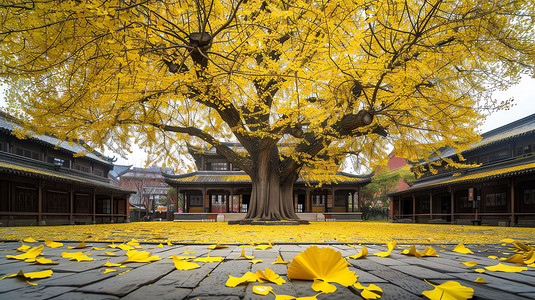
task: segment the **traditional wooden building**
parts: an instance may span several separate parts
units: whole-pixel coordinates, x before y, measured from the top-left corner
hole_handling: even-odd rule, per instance
[[[185,200],[185,212],[192,213],[246,213],[250,204],[251,190],[251,181],[248,175],[234,166],[229,162],[212,147],[208,149],[198,149],[190,147],[190,152],[196,163],[197,171],[181,175],[164,175],[168,184],[176,188],[177,192],[181,194]],[[294,185],[294,207],[296,213],[339,213],[358,212],[358,197],[361,187],[370,182],[371,175],[361,176],[340,172],[335,175],[336,179],[336,184],[326,184],[319,187],[313,187],[319,182],[306,182],[300,178]],[[239,145],[228,144],[232,147],[240,147]]]
[[[108,178],[108,172],[113,168],[112,159],[95,152],[89,152],[79,144],[62,141],[50,135],[38,135],[24,139],[17,138],[13,133],[15,128],[20,126],[16,119],[0,111],[0,226],[36,225],[41,224],[53,225],[66,224],[82,224],[120,222],[128,221],[128,196],[135,191],[113,185]]]
[[[393,198],[392,207],[394,219],[416,222],[427,222],[461,224],[486,224],[490,225],[535,226],[535,114],[521,119],[483,134],[482,139],[468,150],[462,152],[462,156],[466,159],[465,163],[480,164],[479,168],[457,169],[438,167],[438,173],[434,174],[427,172],[409,188],[403,191],[391,194]],[[448,148],[441,151],[443,156],[457,160],[454,149]]]

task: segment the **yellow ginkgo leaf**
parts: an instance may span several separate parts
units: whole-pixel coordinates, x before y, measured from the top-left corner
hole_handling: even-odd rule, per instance
[[[288,268],[288,278],[292,279],[311,280],[319,279],[328,282],[335,282],[347,287],[354,284],[357,279],[355,272],[348,269],[348,262],[343,258],[339,252],[331,248],[319,248],[316,246],[312,246],[296,256]]]
[[[142,246],[134,246],[135,249],[141,249],[144,247]]]
[[[513,244],[518,250],[525,251],[533,251],[535,250],[535,246],[529,246],[524,244],[520,242],[513,242]]]
[[[260,250],[265,250],[270,249],[272,248],[272,244],[270,243],[266,245],[259,245],[255,247],[255,249]]]
[[[90,261],[95,260],[81,252],[77,252],[73,253],[69,252],[63,252],[62,255],[63,258],[69,258],[69,260],[77,260],[78,262],[83,261]]]
[[[432,300],[449,300],[447,299],[455,300],[463,300],[472,298],[475,291],[471,288],[463,286],[459,283],[454,281],[448,281],[443,283],[439,285],[434,285],[426,281],[429,284],[435,287],[435,289],[422,292],[422,296],[423,295]]]
[[[414,245],[413,245],[409,248],[411,249],[406,249],[401,252],[401,254],[412,256],[418,257],[418,258],[423,256],[422,252],[421,252],[417,250],[416,249]]]
[[[528,269],[527,267],[519,267],[506,265],[499,263],[498,265],[486,267],[484,268],[490,271],[501,272],[509,272],[513,273],[516,272],[520,272],[524,271]]]
[[[223,259],[223,257],[211,257],[208,255],[209,256],[205,257],[196,258],[194,261],[202,262],[206,263],[221,262]]]
[[[486,281],[482,278],[478,277],[478,278],[474,280],[474,282],[479,283],[486,283]]]
[[[275,300],[297,300],[297,298],[293,296],[287,295],[278,295],[274,293],[273,292],[271,293],[275,294]]]
[[[363,258],[368,254],[368,250],[366,246],[362,246],[362,248],[361,252],[351,256],[348,257],[354,259],[359,259]]]
[[[133,239],[125,244],[133,246],[138,246],[139,244],[139,240],[138,242],[135,238],[131,238]]]
[[[535,251],[531,251],[526,255],[524,263],[525,265],[529,265],[535,263]]]
[[[23,243],[22,246],[16,249],[19,252],[27,252],[31,247],[32,246],[26,245]]]
[[[213,249],[211,250],[218,249],[227,248],[230,246],[226,245],[222,245],[218,243],[214,245],[211,245],[207,248],[209,249]]]
[[[496,256],[488,256],[488,258],[493,259],[500,259]]]
[[[507,238],[502,240],[499,242],[506,243],[512,243],[515,241],[513,239]]]
[[[473,267],[477,265],[478,263],[476,261],[472,261],[470,262],[460,262],[460,263],[465,265],[469,267]]]
[[[486,249],[482,250],[478,250],[478,252],[487,252],[488,250],[489,249]]]
[[[112,272],[116,272],[118,270],[112,269],[104,269],[106,270],[102,273],[104,274]]]
[[[240,258],[242,257],[248,259],[252,259],[250,260],[254,259],[254,256],[251,256],[245,255],[245,248],[242,248],[242,249],[241,253]]]
[[[275,262],[271,263],[272,264],[286,264],[290,263],[290,261],[286,261],[282,260],[281,256],[279,255],[276,260]]]
[[[98,250],[99,251],[104,250],[107,248],[93,247],[92,246],[91,250]]]
[[[54,248],[62,247],[63,245],[63,243],[57,242],[52,241],[50,238],[46,237],[44,240],[44,243],[47,247]]]
[[[166,237],[164,237],[158,233],[155,233],[152,238],[155,239],[166,239]]]
[[[35,258],[35,261],[33,261],[37,264],[48,265],[56,265],[60,263],[58,262],[53,262],[52,260],[41,257]]]
[[[34,243],[38,242],[38,241],[31,237],[27,237],[29,238],[25,238],[21,241],[29,243]]]
[[[253,293],[264,296],[268,294],[272,291],[273,288],[270,286],[253,286]]]
[[[114,256],[117,254],[114,252],[110,252],[106,251],[104,253],[107,255]]]
[[[452,251],[454,252],[466,254],[473,254],[473,252],[467,248],[461,243],[459,243]]]
[[[196,258],[196,256],[181,256],[175,255],[178,256],[176,257],[182,260],[188,260]],[[172,255],[166,258],[171,259],[173,259],[173,256],[176,256],[174,255]]]
[[[8,276],[9,277],[13,277],[18,276],[23,277],[27,279],[36,279],[47,278],[52,276],[53,272],[52,270],[46,270],[38,272],[34,272],[24,273],[21,269],[17,274],[13,274]]]
[[[375,284],[371,284],[367,287],[357,282],[353,285],[357,289],[361,290],[361,296],[365,299],[377,299],[381,298],[383,292],[381,288]]]
[[[228,278],[229,277],[225,285],[229,287],[235,287],[240,284],[248,282],[255,282],[259,279],[258,278],[256,274],[251,272],[247,272],[241,277],[235,277],[227,274]]]
[[[182,254],[195,254],[195,252],[190,251],[189,253],[187,247],[183,252]]]
[[[109,244],[108,247],[111,248],[115,249],[118,248],[119,245],[116,245],[112,243],[113,244]]]
[[[121,264],[113,263],[112,263],[108,261],[102,266],[107,267],[117,267],[121,266]]]
[[[39,245],[41,246],[34,247],[30,249],[26,252],[22,254],[16,255],[6,255],[6,258],[8,258],[20,260],[34,259],[41,254],[45,246],[43,245]]]
[[[187,262],[181,259],[175,255],[173,255],[172,259],[177,270],[190,270],[198,268],[200,268],[200,265],[197,264],[192,262]]]
[[[259,263],[262,263],[264,261],[262,260],[250,260],[249,263],[255,264]]]
[[[117,249],[118,247],[119,249],[127,251],[135,249],[134,248],[134,247],[129,245],[123,244],[119,245],[117,245]]]
[[[485,271],[485,269],[475,269],[474,271],[478,273],[484,273]]]
[[[167,245],[169,246],[173,246],[172,242],[169,240],[167,240]]]
[[[396,241],[392,241],[387,243],[388,251],[375,253],[374,255],[376,256],[383,257],[388,257],[396,246],[397,242]]]
[[[157,247],[158,248],[164,248],[164,246],[161,242]]]
[[[426,247],[422,253],[422,257],[439,257],[439,256],[434,248],[430,247]]]
[[[259,269],[256,273],[256,277],[258,278],[258,282],[263,283],[270,282],[274,283],[278,285],[284,284],[286,281],[272,270],[268,268],[264,268],[266,269],[263,271]]]
[[[314,280],[314,281],[311,287],[312,287],[313,290],[317,292],[328,293],[332,293],[336,291],[337,289],[335,285],[319,280]]]
[[[521,265],[525,265],[524,258],[525,257],[521,254],[515,254],[507,258],[504,258],[500,259],[501,261],[518,264]]]
[[[68,249],[80,249],[85,248],[88,246],[85,243],[85,241],[82,241],[79,245],[75,246],[68,246]]]
[[[146,263],[156,261],[162,259],[157,255],[153,255],[149,252],[145,251],[130,250],[125,254],[129,257],[127,259],[121,262],[121,264],[126,263],[131,263],[135,262],[140,263]]]

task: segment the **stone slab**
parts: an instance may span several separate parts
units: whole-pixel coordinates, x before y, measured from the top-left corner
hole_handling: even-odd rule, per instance
[[[60,286],[81,287],[87,285],[115,276],[119,273],[126,271],[126,268],[118,268],[114,268],[118,272],[103,273],[104,269],[100,270],[92,270],[84,272],[76,273],[72,273],[67,276],[65,276],[58,278],[52,275],[52,279],[41,284],[48,286]]]
[[[375,285],[379,286],[383,291],[383,293],[380,299],[383,300],[411,300],[422,299],[422,297],[411,293],[395,285],[388,283],[380,283]],[[360,290],[352,288],[356,294],[360,294]],[[369,286],[366,283],[365,286]]]
[[[449,273],[453,276],[467,281],[472,282],[479,277],[483,278],[486,282],[486,284],[494,288],[511,293],[524,293],[535,292],[535,286],[531,285],[528,285],[511,281],[505,279],[492,276],[485,273]]]
[[[408,275],[404,273],[391,269],[389,270],[382,270],[370,271],[370,273],[404,289],[413,294],[420,295],[424,290],[428,290],[430,285],[426,283],[422,280]]]
[[[54,300],[70,300],[74,299],[79,300],[112,300],[119,299],[119,297],[111,295],[101,294],[96,294],[77,292],[68,292],[54,298]]]
[[[168,285],[172,285],[176,287],[187,288],[194,288],[198,286],[199,282],[212,272],[212,270],[218,265],[210,263],[208,264],[201,264],[200,263],[201,267],[193,270],[174,270],[154,283],[153,286],[157,286],[160,285],[164,286]]]
[[[390,268],[397,270],[414,277],[422,279],[446,279],[451,277],[452,276],[445,273],[438,272],[430,269],[425,268],[421,266],[409,265],[405,265],[403,266],[393,266]]]
[[[230,278],[226,275],[228,274],[235,277],[240,277],[248,271],[250,270],[250,263],[245,261],[236,261],[220,264],[206,277],[199,283],[199,286],[188,296],[191,298],[197,297],[203,299],[209,296],[229,296],[231,295],[241,297],[245,296],[245,285],[240,285],[236,287],[229,287],[225,286],[225,282]]]
[[[78,291],[90,293],[99,293],[115,295],[120,297],[125,295],[142,286],[155,282],[172,271],[175,267],[171,264],[164,264],[156,262],[153,262],[122,275],[117,275],[107,279],[83,287],[77,290]]]
[[[505,292],[494,288],[490,285],[486,284],[481,284],[469,281],[463,280],[453,280],[458,282],[462,285],[474,289],[474,298],[478,299],[487,300],[505,299],[510,300],[524,300],[528,299],[528,298],[510,293]],[[431,282],[434,284],[441,284],[449,280],[433,280],[429,282]]]
[[[75,288],[69,287],[48,287],[39,285],[37,286],[32,286],[14,290],[10,292],[0,294],[0,299],[45,299],[54,298],[60,295],[68,292],[73,290]]]
[[[121,298],[127,300],[147,299],[170,300],[177,300],[186,299],[192,290],[183,288],[178,288],[174,286],[159,286],[158,288],[154,288],[151,286],[145,286],[136,290]]]

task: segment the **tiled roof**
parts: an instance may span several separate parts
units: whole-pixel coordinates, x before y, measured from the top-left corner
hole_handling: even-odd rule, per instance
[[[110,183],[109,179],[75,170],[62,168],[57,168],[52,164],[23,157],[9,153],[4,152],[0,152],[0,173],[7,174],[13,174],[56,181],[71,183],[92,187],[129,193],[135,193],[135,191],[119,187]]]
[[[435,187],[442,187],[472,182],[486,181],[503,178],[535,173],[535,157],[527,157],[529,158],[515,159],[490,166],[471,169],[467,170],[465,174],[458,172],[430,180],[417,181],[413,186],[403,191],[390,194],[393,195],[397,195],[409,192]]]
[[[44,144],[52,148],[57,148],[61,150],[65,151],[71,154],[76,154],[85,153],[83,157],[108,165],[112,164],[109,158],[103,156],[98,153],[90,152],[80,144],[63,141],[53,136],[44,134],[46,135],[37,135],[31,136],[31,139]],[[22,126],[20,126],[14,118],[0,111],[0,130],[8,132],[11,134],[15,129],[15,127],[22,130]]]
[[[480,141],[472,145],[471,145],[470,149],[463,151],[463,153],[481,148],[482,147],[491,145],[499,142],[506,141],[512,138],[518,137],[523,135],[535,133],[535,114],[526,117],[497,128],[493,130],[481,134],[482,138]],[[449,147],[447,148],[440,149],[442,157],[450,157],[456,155],[454,148]],[[439,157],[434,157],[429,160],[434,161],[439,160]]]
[[[172,175],[164,174],[167,183],[172,184],[247,184],[251,184],[251,179],[245,172],[241,171],[197,171],[191,173],[180,175]],[[342,172],[338,172],[333,179],[337,184],[360,183],[368,183],[371,179],[371,175],[360,176]],[[296,183],[306,183],[303,179],[299,178]],[[316,184],[319,181],[308,181],[308,183]]]

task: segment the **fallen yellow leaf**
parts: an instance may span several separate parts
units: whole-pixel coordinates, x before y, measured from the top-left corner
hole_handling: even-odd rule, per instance
[[[357,289],[361,290],[361,296],[365,299],[377,299],[381,298],[383,292],[381,288],[375,284],[371,284],[367,287],[357,282],[353,285]]]
[[[146,263],[156,261],[162,259],[157,255],[153,255],[149,252],[145,251],[130,250],[125,254],[129,257],[127,259],[121,262],[121,264],[128,263],[136,262],[139,263]]]
[[[6,258],[10,258],[20,260],[34,259],[41,254],[41,253],[45,246],[43,245],[39,245],[41,246],[34,247],[29,250],[25,253],[18,255],[6,255]]]
[[[38,241],[31,237],[27,237],[29,238],[25,238],[21,241],[29,243],[34,243],[38,242]]]
[[[63,258],[69,258],[69,260],[77,260],[78,262],[83,261],[90,261],[95,260],[81,252],[69,253],[71,252],[63,252],[62,255]]]
[[[220,262],[224,259],[221,257],[210,257],[208,253],[208,255],[209,256],[205,257],[196,258],[194,261],[202,262],[207,263]]]
[[[479,283],[486,283],[486,281],[482,278],[478,277],[478,278],[474,280],[474,282]]]
[[[474,290],[471,288],[463,286],[459,283],[454,281],[448,281],[443,283],[439,285],[434,285],[426,281],[429,284],[435,287],[435,289],[422,292],[422,296],[423,295],[432,300],[445,300],[449,299],[462,300],[473,298]]]
[[[46,237],[44,240],[44,243],[47,247],[54,248],[62,247],[63,245],[63,243],[57,242],[53,242],[50,238]]]
[[[275,262],[271,263],[272,264],[286,264],[290,263],[290,261],[286,261],[282,260],[281,256],[279,255],[276,260]]]
[[[255,249],[260,250],[265,250],[270,249],[272,248],[272,244],[270,243],[266,245],[259,245],[255,247]]]
[[[85,241],[82,241],[79,245],[75,246],[68,246],[68,249],[80,249],[85,248],[88,246],[85,243]]]
[[[118,270],[112,269],[104,269],[106,270],[102,273],[104,274],[112,272],[116,272]]]
[[[516,272],[520,272],[524,271],[528,269],[527,267],[519,267],[506,265],[499,263],[497,265],[493,266],[486,267],[484,268],[490,271],[501,272],[509,272],[513,273]]]
[[[174,255],[173,254],[172,258],[175,266],[177,270],[190,270],[198,268],[200,268],[200,265],[197,264],[192,262],[187,262],[179,258],[178,256]]]
[[[296,256],[288,268],[288,278],[292,279],[311,280],[319,279],[328,282],[335,282],[346,287],[352,285],[356,282],[357,278],[354,271],[349,271],[347,261],[343,258],[339,252],[331,248],[319,248],[316,246],[312,246]]]
[[[368,250],[366,246],[362,246],[362,248],[361,252],[351,256],[348,257],[354,259],[359,259],[363,258],[368,254]]]
[[[254,282],[258,280],[258,279],[257,275],[251,272],[247,272],[241,277],[235,277],[227,274],[228,278],[225,285],[229,287],[235,287],[240,284],[248,282]]]
[[[476,261],[472,261],[470,262],[460,262],[460,263],[465,265],[469,267],[473,267],[477,265],[478,263]]]
[[[317,292],[328,293],[334,293],[337,289],[335,285],[319,280],[314,280],[314,281],[311,287],[312,287],[313,290]]]
[[[396,241],[392,241],[387,243],[388,251],[375,253],[374,255],[376,256],[383,257],[388,257],[396,246],[397,242]]]
[[[107,267],[117,267],[121,266],[121,264],[113,263],[112,263],[108,261],[102,266]]]
[[[222,245],[218,243],[214,245],[211,245],[207,248],[209,249],[213,249],[211,250],[218,249],[227,248],[230,246],[226,245]]]
[[[461,243],[460,243],[451,251],[466,254],[473,254],[473,252],[467,248]]]
[[[261,269],[257,270],[256,274],[255,274],[258,280],[258,282],[263,283],[270,282],[274,283],[278,285],[284,284],[286,281],[277,274],[272,270],[266,267],[264,271],[260,270]]]

